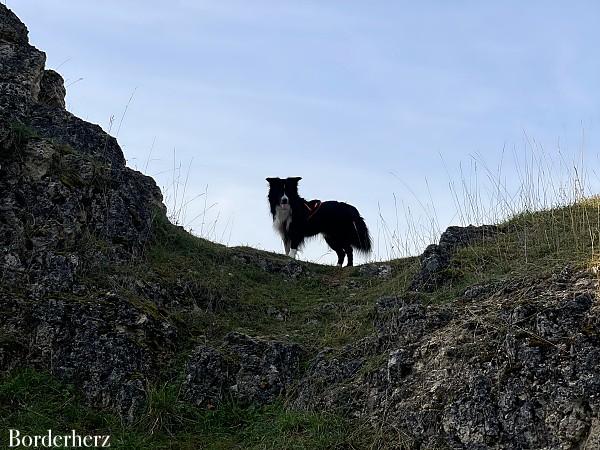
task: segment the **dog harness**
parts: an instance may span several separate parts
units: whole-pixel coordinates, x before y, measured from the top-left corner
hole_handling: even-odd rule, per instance
[[[304,203],[309,212],[309,216],[308,216],[307,220],[310,220],[314,215],[320,207],[322,203],[320,200],[311,200],[310,202],[306,202]]]

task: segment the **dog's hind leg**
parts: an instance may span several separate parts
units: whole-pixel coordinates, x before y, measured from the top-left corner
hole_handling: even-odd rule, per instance
[[[344,249],[347,256],[347,267],[353,266],[353,250],[351,246],[350,245],[344,248]]]
[[[288,255],[290,254],[291,242],[289,239],[287,239],[283,241],[284,244],[285,254]]]
[[[337,265],[341,267],[343,264],[346,254],[343,248],[343,247],[337,240],[333,239],[329,236],[324,236],[325,240],[327,243],[331,248],[331,249],[335,251],[338,257],[338,261]]]
[[[345,257],[345,253],[343,249],[339,248],[337,249],[333,249],[336,251],[338,258],[338,266],[341,267],[343,266],[344,259]]]

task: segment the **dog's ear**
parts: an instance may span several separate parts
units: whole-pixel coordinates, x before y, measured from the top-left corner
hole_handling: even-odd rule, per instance
[[[289,180],[293,182],[297,183],[303,178],[301,177],[288,177],[288,181]]]
[[[272,183],[277,181],[281,179],[278,178],[270,177],[267,177],[266,180],[267,182],[268,180],[269,184],[273,184]]]

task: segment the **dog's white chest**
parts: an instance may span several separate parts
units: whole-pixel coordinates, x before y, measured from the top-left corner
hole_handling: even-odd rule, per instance
[[[285,209],[279,206],[276,207],[276,212],[273,224],[274,228],[281,234],[282,238],[284,237],[292,221],[292,216],[290,207]]]

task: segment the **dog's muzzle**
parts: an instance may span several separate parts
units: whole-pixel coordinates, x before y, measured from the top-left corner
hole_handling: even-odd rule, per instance
[[[283,196],[280,200],[280,206],[284,209],[288,209],[290,205],[289,204],[289,200],[287,196]]]

